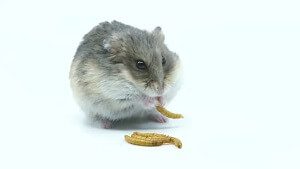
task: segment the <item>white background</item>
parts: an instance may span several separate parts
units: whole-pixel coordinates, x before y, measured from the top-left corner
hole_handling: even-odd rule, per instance
[[[22,1],[0,0],[0,7],[0,165],[0,169],[19,168],[101,168],[172,168],[263,169],[284,168],[293,169],[300,168],[300,114],[300,1],[277,0],[227,1],[218,0],[206,1],[161,1],[157,0],[147,1],[113,1],[109,0],[81,1]],[[114,129],[106,130],[88,125],[85,117],[73,100],[69,86],[68,75],[70,63],[82,36],[98,23],[114,19],[149,31],[160,25],[165,33],[167,46],[180,55],[184,65],[184,84],[178,95],[168,108],[185,116],[184,120],[170,120],[168,124],[142,123],[127,122]],[[171,145],[152,148],[132,146],[123,141],[123,136],[137,130],[160,132],[179,137],[183,142],[183,149],[178,149]]]

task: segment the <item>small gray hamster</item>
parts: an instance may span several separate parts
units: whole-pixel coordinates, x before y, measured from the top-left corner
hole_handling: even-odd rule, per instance
[[[99,120],[103,128],[111,128],[114,121],[134,117],[149,117],[158,122],[163,123],[167,120],[155,110],[155,104],[167,104],[175,95],[180,86],[181,68],[180,60],[177,54],[169,50],[164,43],[164,36],[160,27],[156,27],[153,31],[149,32],[115,21],[111,22],[103,22],[94,27],[90,32],[85,35],[77,50],[72,62],[69,76],[71,88],[76,101],[84,112],[92,119]]]

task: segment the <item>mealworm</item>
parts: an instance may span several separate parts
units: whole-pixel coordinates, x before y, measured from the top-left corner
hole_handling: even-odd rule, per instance
[[[182,142],[178,139],[174,137],[171,137],[171,139],[175,146],[179,148],[182,148]]]
[[[139,139],[143,139],[151,141],[159,141],[165,143],[170,143],[172,142],[171,138],[165,137],[151,136],[152,137],[139,135],[135,134],[132,134],[131,137]]]
[[[181,148],[182,148],[182,144],[180,140],[174,137],[171,137],[167,135],[155,133],[150,133],[132,132],[134,133],[130,136],[125,135],[125,140],[130,143],[132,144],[146,146],[158,146],[164,144],[174,144],[176,147]]]
[[[156,106],[156,110],[162,114],[163,115],[169,118],[175,119],[182,118],[183,118],[183,115],[179,114],[173,113],[164,108],[165,107],[160,106]]]
[[[131,137],[127,135],[125,135],[125,139],[128,143],[136,145],[145,146],[159,146],[163,144],[163,142],[161,141],[157,141],[142,139]]]
[[[153,133],[147,133],[137,132],[133,132],[132,136],[133,135],[137,135],[145,137],[170,137],[168,136],[163,134]]]

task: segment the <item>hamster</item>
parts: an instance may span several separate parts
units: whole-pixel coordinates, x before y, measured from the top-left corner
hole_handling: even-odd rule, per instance
[[[160,27],[156,27],[153,31],[149,32],[115,21],[111,22],[103,22],[94,27],[90,32],[85,35],[76,52],[71,65],[69,76],[71,88],[76,101],[89,118],[99,121],[103,128],[111,128],[114,121],[135,117],[148,117],[158,122],[162,123],[166,122],[166,118],[161,115],[156,111],[155,106],[158,104],[164,105],[170,102],[180,87],[180,78],[181,66],[179,56],[175,53],[169,50],[164,43],[164,35]]]

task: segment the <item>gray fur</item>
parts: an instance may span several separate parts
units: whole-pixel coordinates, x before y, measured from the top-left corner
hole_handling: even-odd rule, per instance
[[[160,27],[155,28],[152,32],[147,32],[119,22],[115,21],[110,23],[106,22],[101,23],[92,29],[89,33],[85,35],[75,54],[70,73],[71,85],[75,96],[80,106],[90,115],[96,115],[107,119],[114,120],[135,116],[139,112],[155,112],[153,105],[150,109],[143,108],[143,104],[138,103],[145,99],[163,97],[170,91],[175,92],[170,90],[177,85],[178,78],[177,78],[179,63],[179,59],[177,55],[169,50],[164,43],[164,36]],[[143,60],[147,66],[147,70],[141,70],[136,67],[136,60]],[[162,63],[162,56],[167,62],[163,65]],[[110,104],[117,104],[121,106],[110,106]],[[109,94],[104,92],[110,91]]]

